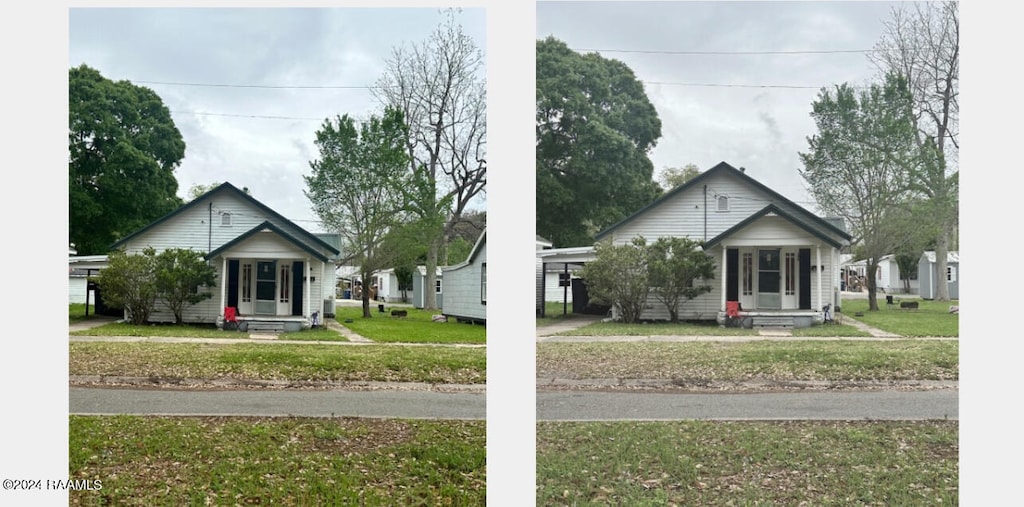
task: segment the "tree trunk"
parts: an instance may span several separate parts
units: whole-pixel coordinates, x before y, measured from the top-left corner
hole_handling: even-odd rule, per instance
[[[876,274],[878,267],[877,259],[869,258],[867,261],[865,280],[868,293],[869,311],[879,311],[876,292],[877,289]]]
[[[362,283],[361,297],[362,301],[362,313],[363,318],[371,318],[372,314],[370,310],[370,280],[371,276],[370,273],[365,272],[361,273]]]

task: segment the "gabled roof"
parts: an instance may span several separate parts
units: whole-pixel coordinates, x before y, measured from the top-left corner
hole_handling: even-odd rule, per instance
[[[269,221],[265,221],[237,237],[205,255],[206,260],[212,259],[221,253],[243,242],[247,239],[260,232],[266,230],[270,230],[308,253],[322,262],[326,262],[329,259],[320,252],[310,247],[307,243],[300,241],[292,235],[287,233]]]
[[[834,236],[827,233],[819,226],[822,224],[812,222],[803,217],[798,216],[773,203],[758,211],[739,223],[706,242],[703,249],[707,250],[746,227],[757,220],[769,214],[775,214],[785,219],[832,246],[837,248],[842,246],[842,242],[838,241]]]
[[[225,182],[169,213],[111,245],[110,249],[116,249],[131,239],[165,222],[189,209],[198,206],[200,202],[208,196],[223,191],[233,192],[237,196],[250,203],[267,214],[295,228],[301,235],[314,244],[327,250],[335,255],[341,253],[338,249],[284,217],[254,198],[250,195],[227,182]]]
[[[852,236],[842,229],[810,212],[739,170],[723,161],[711,168],[699,174],[685,183],[676,187],[651,203],[626,218],[602,231],[595,236],[595,241],[599,240],[621,226],[635,219],[679,193],[698,186],[715,174],[726,173],[755,188],[769,195],[776,202],[772,203],[780,210],[785,209],[791,217],[800,217],[799,223],[816,222],[815,229],[826,230],[848,241],[852,240]]]
[[[466,260],[458,264],[443,268],[444,270],[449,271],[464,267],[472,263],[479,253],[485,243],[486,245],[486,227],[478,238]]]

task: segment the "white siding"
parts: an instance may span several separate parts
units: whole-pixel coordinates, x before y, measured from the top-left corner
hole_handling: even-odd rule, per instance
[[[132,238],[123,245],[128,254],[137,254],[147,247],[152,247],[158,252],[171,248],[183,248],[205,253],[215,250],[239,237],[265,221],[269,221],[286,233],[307,244],[314,244],[305,231],[266,212],[253,203],[229,190],[205,196],[169,218]],[[324,312],[324,300],[333,297],[336,278],[334,264],[320,262],[294,243],[271,231],[260,231],[225,251],[210,262],[216,271],[217,287],[199,289],[208,292],[213,296],[195,305],[187,306],[183,314],[184,321],[194,323],[215,323],[228,296],[222,296],[221,284],[225,284],[227,279],[222,273],[225,258],[245,260],[277,260],[279,266],[300,261],[304,263],[306,276],[316,279],[302,289],[303,306],[302,313],[308,316],[314,311]],[[155,322],[172,322],[174,316],[159,300],[151,320]],[[278,313],[290,314],[290,303],[279,303]],[[226,213],[230,215],[229,225],[225,225],[223,217]],[[246,306],[240,303],[240,311],[247,314]],[[289,301],[298,295],[290,294]],[[318,247],[325,254],[326,250]]]
[[[545,277],[545,301],[563,302],[563,297],[567,303],[572,303],[572,287],[563,288],[559,286],[561,272],[554,272],[548,271]],[[570,270],[570,278],[576,278]]]
[[[264,212],[250,202],[228,191],[223,191],[207,197],[165,221],[131,239],[125,246],[128,253],[139,253],[144,248],[148,246],[160,251],[170,248],[188,248],[206,253],[218,248],[265,221],[269,221],[287,233],[303,237],[295,228]],[[221,216],[225,213],[231,213],[231,226],[221,225]]]
[[[443,284],[444,299],[441,305],[443,314],[453,317],[476,320],[486,320],[486,304],[481,300],[482,278],[483,266],[487,261],[486,243],[481,243],[475,257],[471,263],[462,265],[448,269],[444,269]]]
[[[712,239],[762,209],[770,203],[768,195],[754,189],[727,175],[717,174],[707,178],[707,235],[705,239],[705,202],[702,184],[685,190],[619,227],[613,234],[613,243],[618,244],[629,244],[635,236],[642,235],[650,242],[660,237],[686,236],[694,240]],[[729,195],[729,210],[721,212],[717,211],[715,194]]]
[[[69,296],[69,304],[72,303],[84,304],[86,302],[87,282],[87,278],[84,276],[69,276],[69,288],[68,292]],[[95,302],[90,301],[91,304]]]

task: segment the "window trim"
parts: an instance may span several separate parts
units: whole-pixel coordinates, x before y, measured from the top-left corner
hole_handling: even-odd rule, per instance
[[[486,305],[487,301],[487,265],[485,261],[481,265],[481,304]]]
[[[729,203],[729,197],[725,195],[719,195],[716,199],[716,212],[727,212],[730,210]]]

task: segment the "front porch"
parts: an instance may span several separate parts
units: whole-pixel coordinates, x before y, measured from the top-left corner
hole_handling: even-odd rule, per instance
[[[805,328],[823,324],[825,315],[823,311],[803,310],[754,310],[736,312],[736,317],[730,317],[728,310],[719,312],[716,318],[717,323],[721,326],[734,326],[749,329],[774,328]]]
[[[223,315],[217,319],[217,328],[228,330],[237,330],[243,332],[256,332],[277,333],[301,331],[312,328],[312,320],[302,316],[274,316],[252,315],[236,315],[233,322],[227,321]]]

